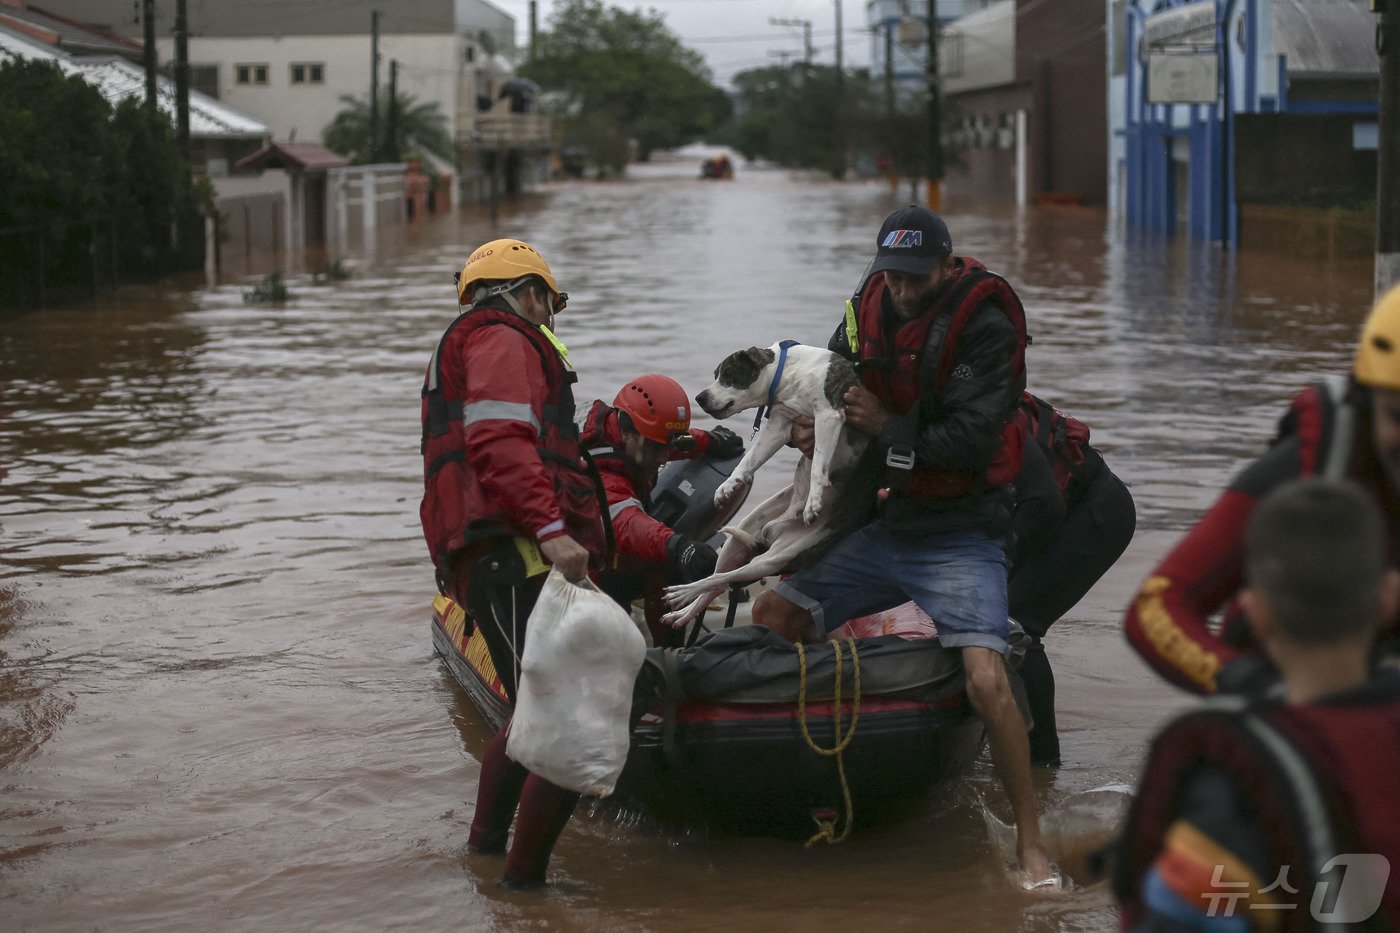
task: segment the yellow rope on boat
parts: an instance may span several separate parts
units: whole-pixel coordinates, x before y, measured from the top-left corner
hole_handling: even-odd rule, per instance
[[[860,713],[861,696],[859,659],[855,638],[832,642],[835,668],[833,736],[834,744],[831,748],[822,748],[811,737],[805,715],[807,688],[807,668],[804,644],[797,643],[799,666],[798,718],[801,734],[809,748],[820,755],[836,758],[837,768],[845,806],[845,822],[841,833],[837,836],[835,821],[818,820],[819,831],[806,842],[808,848],[824,838],[830,845],[844,841],[850,833],[853,823],[853,803],[844,767],[843,753],[854,737]],[[853,668],[852,714],[848,728],[843,733],[842,692],[843,643],[848,644]]]

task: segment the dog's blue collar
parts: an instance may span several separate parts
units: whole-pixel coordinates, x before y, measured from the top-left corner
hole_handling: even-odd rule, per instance
[[[776,369],[768,390],[766,403],[757,409],[754,424],[754,431],[758,430],[765,416],[769,415],[770,411],[776,400],[776,395],[784,369],[789,348],[801,342],[794,340],[785,340],[780,342]]]

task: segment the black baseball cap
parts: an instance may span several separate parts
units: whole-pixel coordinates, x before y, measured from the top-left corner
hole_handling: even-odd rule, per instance
[[[890,270],[916,275],[927,275],[952,252],[951,236],[946,224],[939,215],[922,206],[911,205],[889,215],[882,224],[877,239],[877,254],[868,274]]]

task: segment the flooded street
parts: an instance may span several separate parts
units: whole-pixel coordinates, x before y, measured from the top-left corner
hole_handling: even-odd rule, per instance
[[[429,353],[456,310],[451,277],[472,247],[498,236],[518,236],[540,249],[571,299],[557,327],[581,376],[578,398],[608,397],[637,372],[667,372],[694,394],[729,351],[786,338],[825,345],[870,254],[880,219],[902,203],[885,186],[741,169],[733,182],[701,182],[691,162],[638,167],[627,182],[560,184],[505,209],[496,226],[476,207],[351,260],[353,278],[324,286],[293,276],[286,306],[245,305],[246,281],[198,290],[169,284],[123,291],[98,305],[0,318],[0,929],[236,929],[793,929],[1108,930],[1117,920],[1103,884],[1051,899],[1012,889],[982,817],[980,798],[1005,819],[1005,803],[987,761],[901,826],[860,833],[838,848],[677,832],[602,812],[576,817],[562,836],[544,895],[498,891],[501,863],[465,851],[486,724],[432,652],[429,624],[433,580],[420,530],[419,386]],[[1122,561],[1045,640],[1056,672],[1065,767],[1035,774],[1043,807],[1104,783],[1135,780],[1147,736],[1185,700],[1140,663],[1121,638],[1122,609],[1148,570],[1268,437],[1292,394],[1314,375],[1344,370],[1372,292],[1370,264],[1334,268],[1277,256],[1228,256],[1208,245],[1128,239],[1099,213],[1065,207],[986,213],[953,201],[946,213],[956,250],[1006,275],[1024,298],[1034,343],[1027,353],[1030,388],[1089,423],[1112,468],[1134,488],[1139,533]],[[786,451],[760,475],[757,494],[776,488],[795,460]]]

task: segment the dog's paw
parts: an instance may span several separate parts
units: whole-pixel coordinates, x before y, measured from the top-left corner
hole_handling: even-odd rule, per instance
[[[734,499],[748,483],[737,476],[730,476],[715,492],[714,502],[717,507],[722,507]]]
[[[820,498],[809,498],[804,506],[803,515],[804,522],[808,525],[812,525],[820,516],[822,510]]]

